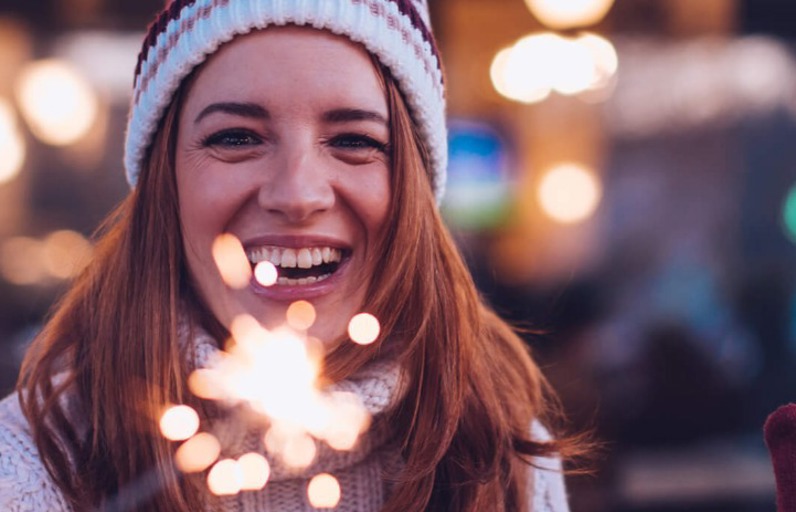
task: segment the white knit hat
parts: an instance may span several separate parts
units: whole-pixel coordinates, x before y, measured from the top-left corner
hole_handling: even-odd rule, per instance
[[[447,159],[447,136],[445,120],[445,94],[439,54],[430,27],[427,0],[174,0],[151,26],[139,56],[125,146],[125,167],[127,179],[132,187],[136,184],[143,160],[163,115],[184,78],[223,44],[238,35],[269,26],[292,24],[310,26],[346,36],[360,43],[389,69],[406,98],[411,114],[429,150],[434,193],[439,201],[444,193]]]

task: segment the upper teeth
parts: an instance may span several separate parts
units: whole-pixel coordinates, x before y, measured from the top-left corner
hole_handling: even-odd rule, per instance
[[[342,255],[342,250],[329,247],[293,248],[289,248],[273,246],[261,247],[247,251],[248,259],[254,264],[264,261],[269,261],[276,266],[286,268],[303,268],[307,269],[324,263],[337,262],[341,261]]]

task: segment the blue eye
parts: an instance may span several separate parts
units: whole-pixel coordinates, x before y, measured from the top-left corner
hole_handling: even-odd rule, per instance
[[[205,138],[202,143],[204,147],[218,146],[225,148],[240,148],[262,144],[262,140],[258,137],[250,132],[243,130],[225,130],[213,134]]]

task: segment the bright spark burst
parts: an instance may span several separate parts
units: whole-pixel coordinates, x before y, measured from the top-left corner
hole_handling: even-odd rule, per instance
[[[379,322],[373,315],[366,313],[361,313],[353,317],[349,323],[348,330],[349,336],[353,342],[363,345],[367,345],[372,343],[378,338],[380,331],[380,326]]]
[[[341,497],[341,489],[338,480],[333,476],[327,473],[323,473],[313,477],[308,486],[307,492],[310,503],[313,507],[320,508],[333,508],[338,505]]]
[[[222,234],[215,239],[212,248],[212,252],[213,258],[224,282],[233,289],[241,289],[247,286],[251,280],[252,274],[250,263],[240,242],[234,235],[228,234]]]
[[[199,419],[198,415],[194,409],[186,405],[177,405],[166,410],[162,416],[160,422],[160,426],[161,432],[165,438],[174,441],[179,441],[188,439],[196,433],[199,427]]]
[[[251,315],[239,315],[230,324],[231,339],[212,367],[195,370],[189,377],[188,388],[199,398],[218,401],[228,406],[247,405],[247,410],[268,421],[256,421],[256,426],[268,425],[262,438],[265,451],[288,467],[297,469],[309,467],[316,458],[319,443],[325,443],[334,450],[344,451],[354,449],[360,435],[370,426],[370,416],[359,397],[353,393],[321,388],[318,381],[323,354],[318,348],[320,342],[306,334],[316,318],[315,308],[308,301],[297,301],[288,308],[286,325],[271,330],[266,329]],[[196,434],[199,424],[198,418],[175,437],[165,428],[162,433],[170,439],[188,439],[176,452],[175,461],[178,468],[187,474],[208,470],[207,486],[215,495],[233,495],[245,490],[259,490],[266,486],[271,474],[271,463],[262,455],[252,452],[235,459],[218,460],[222,448],[217,438],[206,432]],[[307,491],[318,509],[334,507],[340,500],[340,485],[332,475],[318,475]],[[357,343],[371,343],[379,336],[379,323],[372,315],[362,314],[352,319],[349,334]],[[172,410],[185,411],[182,405],[168,410],[164,418],[173,414]],[[248,415],[241,415],[241,421],[249,421]]]

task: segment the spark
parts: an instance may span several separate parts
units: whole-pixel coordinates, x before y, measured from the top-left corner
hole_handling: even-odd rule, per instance
[[[361,313],[353,317],[349,323],[348,328],[348,332],[351,340],[358,344],[365,345],[371,344],[378,338],[380,331],[380,325],[378,321],[373,315],[366,313]]]
[[[327,473],[323,473],[313,477],[308,486],[307,494],[311,505],[317,508],[333,508],[338,505],[341,497],[341,490],[338,480],[333,476]]]
[[[207,480],[209,490],[214,494],[221,496],[226,495],[235,495],[241,491],[243,482],[243,474],[238,462],[232,459],[224,459],[219,461],[213,466],[208,475]]]
[[[186,473],[193,473],[203,471],[216,461],[221,451],[221,446],[216,437],[208,433],[204,432],[196,435],[181,445],[176,452],[175,457],[175,463],[180,470]]]
[[[212,256],[224,282],[233,289],[242,289],[248,285],[252,276],[251,267],[247,258],[244,250],[240,242],[234,235],[228,234],[222,234],[215,239],[212,248]]]
[[[166,410],[162,416],[160,422],[160,426],[161,432],[165,438],[174,441],[179,441],[188,439],[196,433],[199,427],[199,419],[198,415],[194,409],[186,405],[177,405]]]
[[[287,321],[290,326],[295,329],[301,331],[309,329],[314,323],[316,319],[316,313],[315,309],[311,303],[303,300],[292,302],[287,311]]]
[[[264,488],[270,476],[270,466],[266,458],[257,453],[251,452],[241,456],[238,460],[238,465],[242,473],[242,479],[241,490],[259,490]]]
[[[278,273],[276,267],[274,264],[268,261],[261,261],[255,266],[254,273],[255,278],[258,283],[266,287],[272,286],[277,283]]]

